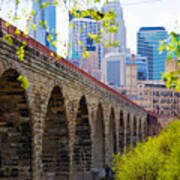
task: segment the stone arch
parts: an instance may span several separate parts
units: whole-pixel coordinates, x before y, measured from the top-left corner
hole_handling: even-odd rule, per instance
[[[96,120],[95,124],[94,141],[93,140],[94,144],[94,167],[99,168],[103,168],[105,164],[105,129],[103,113],[103,109],[101,104],[99,104],[97,110]]]
[[[120,115],[119,128],[119,145],[120,151],[122,154],[124,147],[124,116],[123,111],[120,111]]]
[[[112,165],[113,158],[113,154],[116,154],[117,152],[117,142],[116,131],[115,116],[114,110],[112,107],[110,113],[110,117],[109,132],[109,145],[110,161],[110,165]]]
[[[137,141],[137,120],[136,116],[134,116],[133,123],[133,146],[135,146]]]
[[[42,145],[43,149],[42,151],[43,173],[43,178],[45,179],[49,179],[56,180],[54,179],[68,180],[69,178],[69,170],[70,166],[69,157],[70,152],[69,151],[69,137],[68,124],[66,114],[65,102],[61,89],[57,86],[53,88],[53,89],[49,100],[47,109],[46,118],[43,125],[43,141]]]
[[[126,133],[126,146],[130,146],[131,140],[131,132],[130,123],[131,125],[130,118],[130,113],[128,113],[127,116],[127,120]]]
[[[21,83],[17,79],[20,74],[16,70],[12,69],[9,69],[3,73],[0,79],[0,179],[9,180],[23,179],[30,180],[32,179],[32,128],[31,115],[30,110],[28,104],[28,100],[25,89],[21,87]]]
[[[89,121],[88,113],[88,109],[86,100],[85,96],[82,96],[79,102],[79,105],[77,114],[76,119],[75,136],[74,141],[75,139],[74,146],[74,151],[73,164],[75,173],[81,173],[85,172],[90,171],[91,167],[91,129]]]

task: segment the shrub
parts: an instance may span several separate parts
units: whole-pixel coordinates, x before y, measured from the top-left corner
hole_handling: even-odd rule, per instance
[[[119,154],[114,156],[114,167],[113,169],[116,175],[115,178],[117,180],[170,180],[180,180],[180,120],[172,123],[168,126],[166,131],[162,131],[158,137],[153,138],[149,137],[147,142],[138,143],[136,147],[131,149],[130,151],[122,155]]]

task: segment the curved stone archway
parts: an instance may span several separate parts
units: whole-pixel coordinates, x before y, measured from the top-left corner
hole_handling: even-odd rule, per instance
[[[119,128],[119,145],[120,151],[122,154],[124,147],[124,120],[123,111],[120,111],[120,115]]]
[[[94,141],[93,140],[94,144],[94,163],[93,163],[95,168],[103,168],[105,164],[105,132],[103,131],[105,131],[104,127],[105,129],[104,123],[103,110],[101,104],[99,104],[97,112],[97,115],[95,124]]]
[[[19,74],[16,70],[10,69],[3,73],[0,79],[0,179],[7,180],[14,180],[21,179],[32,180],[32,138],[31,119],[30,112],[27,99],[25,90],[21,87],[21,83],[17,79]]]
[[[74,151],[73,161],[74,171],[74,177],[75,175],[78,180],[78,176],[82,176],[89,171],[90,171],[91,167],[91,128],[89,122],[88,114],[88,110],[86,100],[84,96],[80,99],[77,115],[76,120],[75,134]]]
[[[127,121],[126,134],[126,145],[127,147],[130,146],[131,142],[131,134],[130,121],[130,115],[128,112],[127,117]]]
[[[69,151],[69,138],[68,125],[66,117],[66,112],[65,108],[64,99],[60,88],[59,87],[55,87],[52,92],[51,95],[48,105],[48,107],[46,117],[43,128],[44,129],[43,138],[43,151],[42,155],[43,169],[43,178],[46,179],[57,180],[55,179],[68,180],[69,178],[69,165],[70,167],[69,156],[70,152]]]

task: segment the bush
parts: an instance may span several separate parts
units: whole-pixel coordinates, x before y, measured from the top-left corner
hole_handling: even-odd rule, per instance
[[[115,178],[117,180],[170,180],[180,180],[180,120],[172,123],[168,126],[166,131],[162,131],[158,137],[153,138],[149,137],[147,142],[138,143],[136,147],[131,149],[130,151],[122,155],[118,154],[114,156],[114,167],[113,169],[116,175]]]

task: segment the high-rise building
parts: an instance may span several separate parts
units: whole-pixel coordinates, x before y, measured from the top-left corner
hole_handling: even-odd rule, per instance
[[[44,3],[48,2],[48,0],[41,0],[37,1],[33,1],[33,7],[32,7],[35,13],[34,17],[33,18],[33,24],[36,24],[36,30],[33,31],[30,27],[30,36],[31,36],[39,42],[47,47],[53,51],[56,52],[56,47],[54,47],[51,43],[52,41],[56,41],[56,8],[53,4],[53,0],[49,0],[50,4],[46,7],[42,9],[41,10],[41,5]],[[48,38],[47,38],[49,34],[51,34],[54,40],[48,41]],[[47,29],[46,29],[42,26],[40,26],[44,24],[42,23],[46,23],[43,25],[47,26]]]
[[[83,65],[82,63],[81,68],[97,79],[100,80],[101,80],[101,70],[99,68],[98,57],[98,53],[95,51],[89,51],[89,57],[87,58],[82,58]]]
[[[104,55],[111,52],[125,52],[126,50],[126,29],[123,16],[123,11],[119,0],[114,0],[116,1],[111,1],[103,6],[102,9],[102,13],[106,13],[111,11],[113,8],[113,12],[118,15],[114,18],[115,23],[119,23],[118,28],[118,29],[117,33],[103,33],[103,38],[107,43],[110,39],[110,41],[117,41],[119,42],[119,46],[114,47],[104,48],[103,52],[103,56]]]
[[[101,67],[101,58],[102,50],[100,42],[99,44],[98,44],[94,42],[94,40],[89,37],[89,34],[93,34],[97,35],[101,27],[101,23],[100,21],[96,21],[89,16],[82,18],[78,18],[73,16],[73,14],[69,14],[69,23],[72,24],[73,24],[73,26],[69,28],[69,40],[70,46],[68,52],[69,50],[69,59],[73,58],[72,57],[72,53],[74,52],[79,58],[79,62],[80,66],[84,63],[82,62],[83,58],[83,54],[85,51],[92,52],[94,52],[93,51],[98,53],[98,64],[99,70]],[[77,13],[81,13],[79,10]]]
[[[148,64],[147,57],[143,57],[139,55],[131,54],[127,54],[126,57],[126,70],[128,67],[128,65],[132,64],[136,64],[137,66],[137,72],[135,76],[136,80],[147,80],[148,78]]]
[[[137,52],[142,56],[146,56],[148,61],[148,70],[149,80],[161,80],[161,72],[164,72],[165,70],[165,61],[167,57],[167,52],[165,51],[164,50],[161,54],[158,49],[160,45],[159,42],[161,40],[166,40],[168,35],[167,36],[167,32],[164,27],[143,27],[139,29],[137,36]]]
[[[121,88],[121,87],[125,86],[125,74],[126,70],[125,65],[125,55],[122,53],[113,53],[106,54],[104,58],[103,59],[102,76],[102,81],[109,85],[109,86],[117,88]]]

